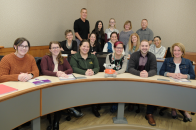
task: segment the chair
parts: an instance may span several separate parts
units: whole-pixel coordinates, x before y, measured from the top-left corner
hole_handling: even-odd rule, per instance
[[[106,56],[110,53],[108,52],[100,52],[96,53],[96,54],[99,64],[100,69],[99,72],[104,72],[105,68],[103,65],[104,65],[106,58]]]
[[[42,57],[34,57],[38,68],[39,70],[39,75],[42,75],[41,66],[40,67]]]
[[[1,60],[4,56],[5,55],[0,55],[0,62]]]

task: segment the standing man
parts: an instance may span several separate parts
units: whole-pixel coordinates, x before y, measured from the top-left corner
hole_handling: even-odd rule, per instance
[[[152,30],[147,27],[148,25],[148,20],[146,19],[142,19],[141,24],[141,29],[139,29],[135,32],[139,35],[140,39],[140,41],[144,40],[148,40],[149,44],[151,45],[151,44],[153,40],[154,35],[152,31]]]
[[[86,20],[87,16],[87,10],[86,8],[82,8],[80,12],[81,16],[79,19],[75,20],[74,24],[74,28],[75,36],[77,43],[79,49],[79,46],[80,42],[84,39],[88,39],[89,37],[89,31],[90,27],[89,22],[90,21]]]
[[[143,40],[140,45],[140,51],[137,51],[132,54],[129,61],[128,68],[128,72],[135,75],[145,78],[153,76],[157,74],[157,63],[155,55],[153,53],[149,52],[149,48],[150,46],[148,40]],[[154,108],[155,107],[151,105],[147,105],[147,110],[145,118],[147,119],[149,124],[153,126],[157,125],[156,124],[152,114],[153,114]]]

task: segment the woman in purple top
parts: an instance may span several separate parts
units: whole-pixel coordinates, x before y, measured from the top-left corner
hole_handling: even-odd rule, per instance
[[[68,77],[67,73],[68,74],[74,73],[70,65],[66,59],[67,58],[62,57],[61,54],[61,46],[59,42],[50,42],[49,47],[50,54],[44,56],[41,61],[41,67],[43,76],[44,75],[54,76],[61,77]],[[53,129],[59,129],[59,123],[61,112],[59,111],[54,113]],[[73,108],[69,108],[69,111],[74,114],[74,115],[78,117],[83,116],[83,113],[80,112]],[[51,128],[51,126],[47,126],[50,128]],[[50,119],[50,115],[48,115],[49,117]]]

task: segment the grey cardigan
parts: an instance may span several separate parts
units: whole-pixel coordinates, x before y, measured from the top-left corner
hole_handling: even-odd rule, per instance
[[[137,51],[133,53],[130,58],[128,66],[128,72],[135,75],[140,76],[140,71],[138,70],[139,64],[139,60],[141,52],[142,51]],[[148,77],[149,77],[153,76],[157,74],[157,63],[156,58],[154,54],[150,52],[148,52],[147,55],[148,58],[145,66],[145,69],[148,73]]]

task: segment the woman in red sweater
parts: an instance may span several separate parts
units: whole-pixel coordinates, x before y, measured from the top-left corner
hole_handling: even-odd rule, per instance
[[[25,82],[35,77],[39,76],[39,71],[36,64],[34,57],[26,53],[28,52],[30,48],[30,44],[28,40],[24,38],[17,38],[14,43],[14,48],[16,51],[17,52],[13,53],[7,55],[3,57],[0,63],[0,82],[14,81],[18,81]]]
[[[42,74],[45,75],[61,77],[68,77],[67,74],[69,74],[73,73],[73,71],[70,65],[66,59],[67,58],[62,57],[61,54],[61,46],[59,42],[50,42],[49,47],[50,54],[44,56],[41,61],[41,66]],[[61,114],[61,112],[59,111],[54,113],[53,129],[59,129],[59,122]],[[73,108],[69,108],[69,111],[75,115],[76,117],[80,117],[83,116],[83,113],[78,111],[77,110]],[[49,126],[50,128],[53,126]],[[50,116],[49,117],[50,119]]]

